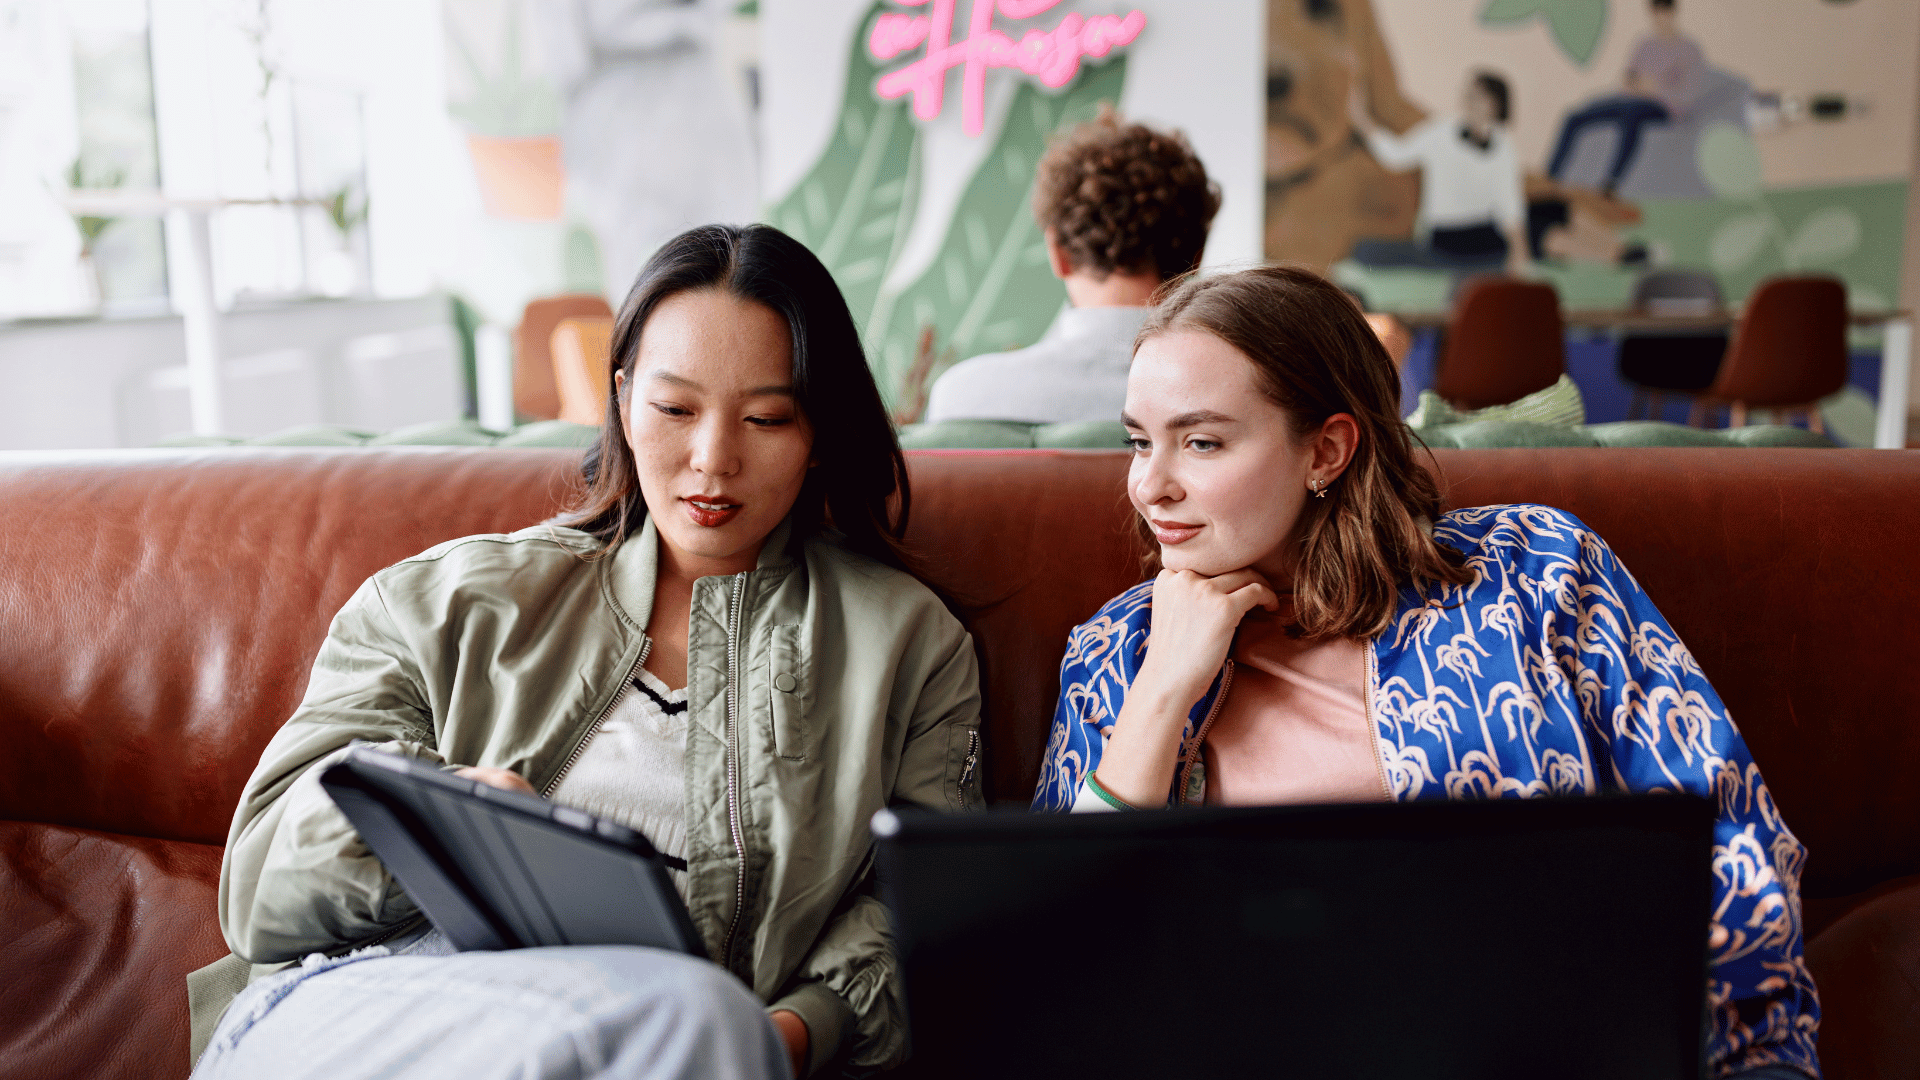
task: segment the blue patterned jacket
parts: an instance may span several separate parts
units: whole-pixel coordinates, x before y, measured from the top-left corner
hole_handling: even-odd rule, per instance
[[[1571,514],[1541,505],[1504,505],[1454,510],[1436,522],[1434,537],[1466,554],[1476,579],[1468,586],[1436,586],[1427,597],[1404,589],[1392,625],[1370,644],[1368,697],[1384,784],[1399,799],[1516,798],[1611,791],[1688,792],[1714,799],[1720,807],[1714,847],[1715,905],[1709,940],[1714,965],[1707,992],[1713,1020],[1708,1056],[1716,1078],[1774,1064],[1819,1074],[1815,1046],[1819,1012],[1816,990],[1803,962],[1799,878],[1807,854],[1782,821],[1748,749],[1695,659],[1604,541]],[[1071,634],[1061,670],[1061,691],[1033,806],[1045,810],[1070,810],[1098,760],[1146,649],[1153,586],[1150,580],[1113,599]],[[1182,759],[1219,694],[1225,671],[1188,717]],[[1204,797],[1204,771],[1188,766],[1173,781],[1182,802]]]

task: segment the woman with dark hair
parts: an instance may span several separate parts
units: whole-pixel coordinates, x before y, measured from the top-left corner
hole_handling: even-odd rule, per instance
[[[1806,853],[1781,820],[1747,748],[1698,664],[1602,539],[1568,513],[1540,505],[1485,506],[1441,513],[1439,493],[1397,415],[1398,377],[1357,306],[1336,287],[1306,270],[1270,267],[1184,283],[1163,300],[1138,337],[1125,407],[1134,453],[1128,484],[1153,578],[1118,596],[1071,634],[1035,807],[1077,812],[1202,803],[1256,804],[1530,797],[1608,792],[1690,791],[1717,803],[1709,1056],[1714,1076],[1817,1076],[1818,997],[1802,958],[1798,879]]]
[[[893,803],[956,811],[978,805],[978,686],[971,639],[938,598],[903,569],[896,546],[910,507],[906,470],[847,308],[828,272],[804,247],[772,228],[703,226],[668,242],[644,268],[617,320],[607,424],[584,463],[586,494],[567,515],[517,533],[453,540],[373,575],[335,617],[301,706],[267,747],[237,809],[220,876],[221,927],[235,955],[193,976],[196,1034],[213,1028],[196,1076],[768,1077],[813,1072],[829,1062],[883,1068],[905,1057],[905,1032],[883,910],[872,892],[870,815]],[[495,786],[539,794],[639,829],[666,857],[713,964],[643,948],[571,948],[452,954],[317,784],[353,739],[433,762]]]

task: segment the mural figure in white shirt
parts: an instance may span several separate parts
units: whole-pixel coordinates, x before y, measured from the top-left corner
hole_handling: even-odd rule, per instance
[[[1520,276],[1531,270],[1526,232],[1527,211],[1520,168],[1506,125],[1512,107],[1507,80],[1487,70],[1472,73],[1463,92],[1460,116],[1430,116],[1398,136],[1378,126],[1357,95],[1349,113],[1371,152],[1388,170],[1421,170],[1420,230],[1414,241],[1364,240],[1356,244],[1353,256],[1360,263],[1376,266],[1422,266],[1453,270],[1457,276],[1505,270]]]

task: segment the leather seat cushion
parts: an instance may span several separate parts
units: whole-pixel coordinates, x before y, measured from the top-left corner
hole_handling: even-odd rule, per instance
[[[189,1032],[185,975],[227,954],[215,916],[221,847],[119,835],[35,823],[0,822],[0,971],[6,974],[0,997],[0,1072],[16,1077],[87,1077],[97,1080],[186,1075]]]

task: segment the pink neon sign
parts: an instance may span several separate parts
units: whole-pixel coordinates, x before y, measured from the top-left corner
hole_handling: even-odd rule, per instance
[[[962,89],[963,131],[978,136],[984,128],[985,71],[991,67],[1016,67],[1054,89],[1066,85],[1077,74],[1083,57],[1100,57],[1135,40],[1146,24],[1146,16],[1136,8],[1123,18],[1110,15],[1088,17],[1069,12],[1052,31],[1031,29],[1017,42],[992,25],[995,12],[1014,20],[1033,18],[1058,4],[1061,0],[973,0],[966,39],[952,41],[957,0],[896,0],[905,7],[931,5],[929,14],[881,13],[867,43],[873,58],[884,61],[925,44],[926,52],[919,60],[881,76],[875,91],[888,100],[912,93],[915,114],[926,121],[937,117],[943,108],[946,72],[963,66]]]

